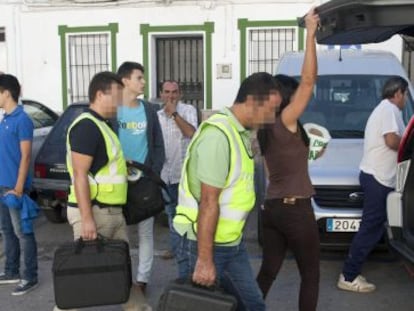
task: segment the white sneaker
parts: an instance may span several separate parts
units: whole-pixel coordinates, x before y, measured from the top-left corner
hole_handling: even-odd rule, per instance
[[[362,275],[358,275],[352,282],[346,281],[343,274],[341,273],[338,280],[337,285],[338,288],[344,290],[356,292],[365,293],[373,292],[376,288],[377,287],[373,284],[368,282],[367,281]]]

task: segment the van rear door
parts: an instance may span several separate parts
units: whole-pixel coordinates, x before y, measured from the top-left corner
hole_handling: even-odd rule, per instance
[[[320,44],[341,45],[352,44],[375,43],[384,41],[396,34],[410,36],[414,36],[414,2],[409,0],[332,0],[317,7],[316,9],[321,19],[321,26],[317,33],[317,42]],[[302,17],[299,21],[299,26],[304,26],[304,21]]]

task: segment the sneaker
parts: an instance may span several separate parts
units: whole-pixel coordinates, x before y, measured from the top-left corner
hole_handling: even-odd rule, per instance
[[[20,279],[21,278],[17,275],[18,276],[13,276],[7,275],[4,273],[0,273],[0,285],[7,284],[12,284],[19,283]]]
[[[362,275],[358,275],[352,282],[346,281],[343,274],[340,274],[337,284],[337,286],[339,289],[356,292],[364,293],[373,292],[376,288],[377,287],[373,284],[368,282],[367,281]]]
[[[38,283],[37,281],[33,281],[21,280],[20,282],[12,293],[13,296],[23,295],[37,287]]]

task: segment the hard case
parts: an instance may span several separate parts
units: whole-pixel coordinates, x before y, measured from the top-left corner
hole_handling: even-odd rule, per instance
[[[237,306],[237,301],[235,297],[226,293],[221,289],[216,288],[212,289],[196,286],[191,283],[191,281],[178,279],[179,280],[172,281],[166,288],[160,299],[158,306],[157,311],[195,311],[193,310],[202,311],[235,311]]]
[[[65,309],[114,304],[118,304],[126,302],[129,297],[132,282],[131,277],[131,262],[128,243],[121,240],[111,240],[100,237],[96,240],[92,241],[84,241],[81,239],[63,244],[55,251],[52,271],[53,277],[54,292],[56,305],[61,309]]]

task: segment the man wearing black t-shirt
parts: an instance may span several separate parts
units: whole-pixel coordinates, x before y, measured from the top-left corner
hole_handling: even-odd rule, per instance
[[[68,199],[67,218],[73,229],[75,239],[81,237],[85,240],[91,240],[96,239],[98,234],[111,239],[119,239],[128,241],[125,219],[122,212],[122,205],[126,202],[127,176],[125,159],[123,155],[120,143],[115,133],[109,125],[108,120],[116,115],[117,107],[122,101],[123,82],[116,75],[110,72],[101,72],[94,76],[89,86],[90,109],[74,120],[68,130],[67,155],[67,166],[72,182]],[[151,310],[139,289],[133,287],[128,301],[122,305],[124,310],[133,311]],[[56,306],[54,310],[61,310]]]

